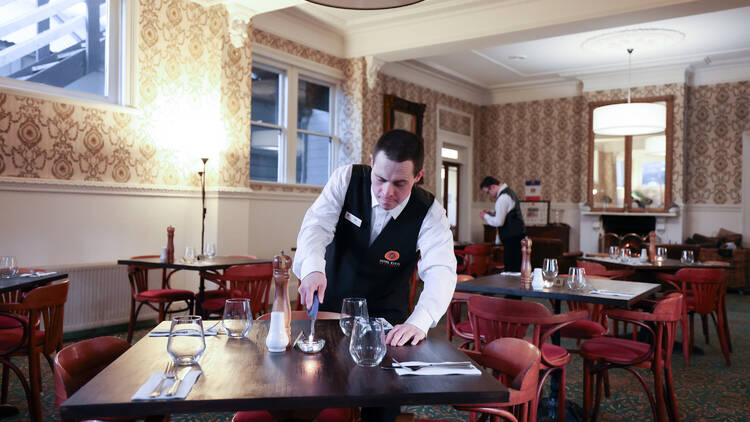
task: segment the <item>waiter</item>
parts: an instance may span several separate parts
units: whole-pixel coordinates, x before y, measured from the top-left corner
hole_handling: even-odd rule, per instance
[[[443,208],[430,193],[414,185],[423,177],[424,148],[420,137],[403,130],[391,130],[379,139],[371,156],[371,165],[347,165],[334,170],[322,192],[306,213],[298,236],[293,271],[301,281],[299,289],[301,300],[309,310],[312,304],[314,292],[318,292],[321,310],[339,312],[344,297],[361,297],[366,298],[369,316],[383,317],[395,326],[386,336],[386,342],[393,346],[416,344],[426,337],[427,330],[437,324],[449,305],[456,283],[456,263],[450,226]],[[424,282],[424,289],[412,313],[408,307],[409,281],[419,260],[419,276]]]
[[[506,184],[502,184],[493,177],[489,176],[484,178],[480,185],[481,190],[492,197],[496,198],[494,210],[483,209],[480,213],[480,217],[489,225],[499,228],[499,236],[503,246],[503,254],[505,271],[514,272],[520,272],[522,259],[521,240],[526,236],[525,227],[518,197]]]

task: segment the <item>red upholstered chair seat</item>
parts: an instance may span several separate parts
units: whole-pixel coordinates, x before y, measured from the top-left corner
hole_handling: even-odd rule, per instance
[[[143,300],[147,300],[152,302],[159,301],[165,301],[167,302],[185,300],[193,300],[194,294],[192,291],[179,289],[155,289],[141,292],[136,296],[136,300],[142,299]]]
[[[260,411],[245,411],[237,412],[232,419],[232,422],[273,422],[273,417],[270,412],[262,410]]]
[[[458,331],[466,333],[470,335],[472,332],[471,324],[470,321],[466,320],[464,321],[459,322],[456,324],[456,328]]]
[[[581,356],[587,359],[594,360],[606,357],[608,361],[619,363],[624,363],[633,361],[648,355],[649,354],[650,344],[626,339],[607,337],[601,338],[596,338],[586,341],[582,346],[580,350]]]
[[[348,408],[328,408],[321,411],[315,419],[318,422],[347,422],[352,420],[352,410]],[[267,411],[262,410],[260,411],[245,411],[237,412],[233,417],[232,422],[273,422],[273,417],[271,413]]]
[[[22,323],[14,318],[5,316],[0,316],[0,330],[7,329],[18,328],[22,327]],[[22,315],[18,315],[18,317],[25,321],[28,319]]]
[[[560,366],[565,365],[570,362],[571,356],[569,352],[564,348],[560,346],[555,345],[551,343],[543,343],[541,349],[543,359],[547,364],[555,366]]]
[[[6,346],[11,346],[17,344],[21,341],[23,334],[23,327],[19,327],[14,329],[4,329],[0,331],[0,349],[6,349]],[[34,330],[34,345],[37,346],[43,345],[45,341],[45,334],[44,330]]]
[[[606,330],[602,325],[594,321],[588,320],[578,320],[567,326],[563,327],[560,331],[561,336],[563,337],[579,339],[589,339],[601,336],[605,334]]]

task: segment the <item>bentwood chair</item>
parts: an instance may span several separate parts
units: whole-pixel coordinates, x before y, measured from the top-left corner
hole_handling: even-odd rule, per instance
[[[660,422],[666,421],[668,413],[670,421],[679,421],[679,417],[673,383],[671,357],[677,323],[680,321],[683,308],[683,295],[679,293],[672,293],[657,302],[652,312],[647,312],[618,309],[609,309],[604,311],[605,317],[633,325],[634,334],[636,329],[645,330],[650,336],[649,342],[607,336],[592,339],[584,342],[579,352],[584,361],[584,383],[583,387],[584,403],[584,421],[596,420],[601,397],[602,383],[604,375],[613,369],[622,368],[632,373],[644,388],[651,404],[654,420]],[[654,383],[653,394],[644,378],[635,368],[646,368],[652,372]],[[594,402],[593,380],[596,376],[596,396]]]
[[[478,414],[483,414],[513,422],[536,421],[538,378],[541,365],[541,354],[538,348],[525,340],[507,337],[494,340],[485,346],[480,355],[471,355],[475,360],[482,365],[492,370],[494,374],[509,389],[509,398],[507,402],[475,404],[467,405],[453,405],[458,410],[470,412],[470,421],[475,422]]]
[[[586,311],[575,311],[555,315],[541,303],[475,295],[469,298],[468,311],[474,338],[474,354],[481,354],[486,344],[496,339],[507,337],[526,339],[541,350],[541,368],[543,372],[537,391],[537,399],[541,396],[543,385],[549,375],[556,370],[560,371],[560,385],[558,391],[558,421],[565,422],[565,389],[566,367],[571,359],[570,353],[562,347],[548,342],[552,335],[570,324],[587,316]]]
[[[24,339],[22,347],[16,349],[10,356],[24,356],[28,357],[30,393],[29,410],[32,421],[42,421],[41,396],[41,376],[40,357],[44,356],[53,371],[53,355],[62,348],[63,319],[64,305],[67,299],[69,280],[64,280],[55,284],[35,288],[29,292],[17,303],[0,303],[0,312],[17,314],[22,317],[15,321],[22,321],[23,327],[0,329],[0,344],[11,344],[20,338]],[[19,373],[10,366],[3,364],[2,398],[7,398],[9,368],[21,377]]]
[[[448,341],[452,341],[454,336],[462,339],[461,348],[467,348],[469,343],[473,340],[473,333],[471,327],[470,321],[467,319],[462,320],[462,317],[468,304],[468,300],[472,295],[471,293],[461,292],[454,292],[446,314],[446,333]],[[470,275],[459,274],[456,281],[459,283],[473,279]]]
[[[130,343],[119,338],[106,336],[84,340],[67,346],[58,352],[54,360],[55,392],[56,405],[59,407],[64,401],[130,348]],[[168,421],[170,416],[153,416],[145,418],[148,421]],[[107,420],[134,420],[134,418],[112,418]]]
[[[319,422],[349,422],[355,420],[356,412],[348,408],[330,408],[323,409],[316,415],[304,415],[307,416],[315,416],[314,419]],[[258,411],[245,411],[237,412],[233,417],[232,422],[273,422],[273,416],[270,412],[263,410]],[[320,311],[317,315],[317,320],[333,320],[340,319],[340,313]],[[292,311],[291,316],[291,320],[301,320],[310,319],[306,311],[302,310]],[[270,320],[271,314],[267,313],[258,317],[258,320]]]
[[[615,280],[625,280],[634,275],[634,271],[630,270],[608,270],[604,265],[594,262],[578,260],[577,265],[585,270],[587,276],[599,276]]]
[[[660,281],[667,283],[685,296],[682,312],[681,321],[683,351],[686,366],[690,363],[689,357],[694,345],[694,317],[696,313],[700,315],[703,323],[703,331],[706,344],[709,344],[707,317],[710,316],[716,327],[722,352],[727,366],[731,366],[730,355],[730,347],[728,325],[726,319],[726,273],[724,269],[708,268],[685,268],[678,270],[675,274],[657,273],[656,275]]]
[[[167,314],[187,311],[192,313],[195,297],[192,291],[180,289],[172,289],[169,283],[169,279],[176,270],[168,272],[166,268],[162,269],[161,289],[149,289],[149,267],[134,265],[128,265],[128,277],[131,289],[131,297],[130,316],[128,328],[127,341],[131,342],[136,321],[141,308],[145,305],[151,309],[158,312],[158,322],[162,322]],[[185,301],[186,307],[179,309],[171,309],[172,302]],[[158,255],[133,256],[132,259],[153,258],[158,258]]]
[[[223,274],[201,272],[201,277],[218,285],[221,293],[223,294],[203,301],[202,307],[205,315],[218,314],[222,313],[227,298],[246,298],[250,300],[251,308],[254,316],[268,312],[271,285],[273,277],[273,265],[270,263],[260,264],[240,265],[227,268]]]
[[[454,250],[455,255],[463,259],[463,263],[457,266],[457,273],[462,274],[468,274],[476,277],[486,275],[490,269],[492,260],[491,253],[491,247],[488,245],[468,245],[463,249],[458,249]]]
[[[19,380],[24,390],[29,408],[31,408],[32,398],[30,387],[21,369],[12,362],[11,357],[27,344],[30,333],[26,330],[28,318],[22,315],[12,313],[0,312],[0,362],[3,366],[3,373],[5,374],[12,370]],[[8,375],[4,375],[3,382],[3,388],[2,403],[7,403],[7,389]]]

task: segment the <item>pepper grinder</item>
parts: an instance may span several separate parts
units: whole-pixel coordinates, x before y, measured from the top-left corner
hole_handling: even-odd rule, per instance
[[[654,263],[656,260],[656,235],[654,231],[650,231],[648,237],[649,235],[649,240],[648,259],[650,263]]]
[[[532,289],[532,269],[530,261],[532,242],[528,237],[521,240],[522,252],[521,275],[521,289]]]
[[[174,236],[175,228],[172,226],[168,226],[167,231],[168,238],[166,252],[166,262],[170,263],[174,263]]]
[[[279,312],[283,313],[284,319],[284,324],[287,336],[291,338],[291,310],[288,292],[289,272],[291,265],[291,258],[283,253],[285,251],[281,250],[280,255],[276,255],[273,260],[273,278],[275,291],[274,296],[274,301],[272,307],[272,312]]]

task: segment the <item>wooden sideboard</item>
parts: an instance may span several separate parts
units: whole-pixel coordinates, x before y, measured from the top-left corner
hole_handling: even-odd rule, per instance
[[[526,229],[527,236],[531,238],[543,238],[558,239],[562,242],[563,252],[569,252],[569,248],[570,226],[564,223],[556,223],[543,226],[527,226]],[[489,225],[484,225],[484,242],[494,244],[496,238],[497,228]]]

